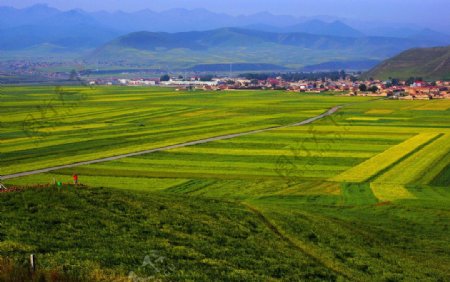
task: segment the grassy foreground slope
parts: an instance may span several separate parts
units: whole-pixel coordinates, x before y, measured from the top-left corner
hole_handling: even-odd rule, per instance
[[[347,106],[336,114],[311,125],[278,129],[268,132],[77,168],[81,182],[95,188],[81,188],[75,191],[33,190],[15,194],[0,194],[0,199],[6,203],[1,209],[2,241],[7,242],[0,251],[0,257],[8,256],[19,262],[25,260],[33,250],[45,263],[44,268],[53,269],[67,261],[76,260],[85,276],[93,275],[93,269],[107,277],[123,277],[142,266],[142,258],[156,250],[177,267],[177,271],[161,274],[162,280],[171,281],[195,280],[368,281],[446,281],[450,279],[450,240],[448,236],[450,217],[450,185],[448,174],[450,163],[448,143],[450,101],[374,101],[359,103],[351,97],[334,97],[340,104],[344,98]],[[74,169],[8,180],[7,185],[31,185],[48,183],[54,180],[69,182]],[[280,94],[278,103],[283,106],[291,98],[296,106],[305,105],[311,97]],[[55,218],[56,231],[46,236],[32,237],[29,233],[44,234],[54,225],[46,221]],[[385,160],[386,152],[399,155]],[[91,234],[87,243],[80,234]],[[371,165],[363,170],[354,168],[365,164]],[[71,267],[67,265],[61,272],[70,273]],[[144,268],[144,277],[153,275]],[[133,252],[135,245],[144,252]],[[99,252],[88,251],[86,245]],[[243,106],[252,109],[252,103]],[[252,233],[255,227],[261,233]],[[52,257],[62,258],[53,262]]]
[[[299,278],[334,280],[337,276],[318,262],[292,247],[288,241],[282,240],[275,234],[254,214],[242,205],[231,202],[159,193],[131,192],[107,189],[88,189],[74,190],[66,187],[62,192],[52,189],[38,189],[1,195],[2,235],[0,245],[0,254],[25,263],[24,254],[36,253],[41,268],[46,267],[76,277],[81,281],[127,277],[132,272],[140,278],[152,277],[170,280],[188,280],[205,281],[214,277],[221,280],[245,280],[252,281],[282,278],[294,280]],[[146,255],[157,267],[142,266]],[[7,276],[0,268],[0,278]]]

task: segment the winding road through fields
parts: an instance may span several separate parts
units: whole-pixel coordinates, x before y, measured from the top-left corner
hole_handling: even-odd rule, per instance
[[[3,180],[16,178],[49,172],[61,169],[72,168],[87,165],[105,162],[112,161],[124,158],[137,156],[174,149],[217,141],[230,139],[243,136],[265,132],[272,130],[296,126],[300,126],[312,123],[318,120],[334,114],[344,106],[336,106],[319,115],[297,123],[286,125],[270,127],[256,130],[238,133],[219,136],[183,143],[147,150],[124,154],[115,156],[80,162],[64,165],[51,167],[35,170],[0,176],[0,180]]]

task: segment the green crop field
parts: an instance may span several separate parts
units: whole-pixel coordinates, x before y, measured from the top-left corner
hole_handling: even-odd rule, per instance
[[[277,92],[238,92],[230,94],[201,92],[189,93],[176,93],[170,89],[158,88],[126,88],[122,87],[93,89],[86,87],[57,88],[53,89],[48,87],[10,88],[2,89],[0,109],[2,113],[0,151],[2,155],[2,174],[6,174],[104,157],[143,150],[210,137],[297,122],[324,111],[337,103],[344,103],[345,99],[328,96],[306,97],[300,100],[295,95],[281,94]],[[368,100],[361,98],[357,100]]]
[[[37,257],[38,267],[34,280],[58,276],[64,281],[138,281],[143,279],[163,281],[450,281],[450,176],[450,100],[398,101],[359,97],[290,93],[277,91],[178,92],[169,89],[105,87],[100,88],[68,87],[60,90],[47,87],[7,87],[0,93],[2,116],[0,131],[1,175],[5,175],[129,153],[234,133],[294,124],[323,113],[335,106],[344,106],[338,112],[309,124],[283,127],[247,135],[92,164],[60,169],[4,180],[7,186],[24,187],[18,192],[0,193],[0,264],[0,281],[16,276],[29,279],[27,259],[32,252]],[[78,173],[82,187],[70,185],[72,173]],[[51,185],[55,181],[66,183],[61,188]],[[51,183],[46,189],[34,187]]]

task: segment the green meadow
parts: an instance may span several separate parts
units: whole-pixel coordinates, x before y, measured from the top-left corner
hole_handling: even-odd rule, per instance
[[[72,87],[57,89],[46,87],[6,87],[0,94],[2,117],[0,131],[0,174],[4,175],[145,150],[217,136],[297,123],[320,114],[335,106],[344,106],[337,113],[307,125],[283,127],[259,133],[105,162],[5,180],[6,186],[29,187],[20,192],[0,193],[0,260],[6,267],[0,268],[0,282],[15,276],[30,280],[27,259],[32,252],[38,258],[38,269],[32,279],[51,279],[56,275],[63,281],[131,281],[141,279],[166,281],[450,281],[450,189],[450,100],[414,101],[379,100],[373,98],[291,93],[276,91],[184,92],[164,88]],[[49,184],[55,180],[67,183],[63,187],[33,188],[37,184]],[[83,186],[78,188],[70,184],[72,173],[77,173]]]

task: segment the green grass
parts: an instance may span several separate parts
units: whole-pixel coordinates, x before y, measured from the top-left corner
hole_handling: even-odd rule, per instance
[[[368,72],[363,76],[368,77],[374,77],[377,79],[386,79],[393,77],[400,79],[407,79],[410,77],[422,77],[429,80],[434,79],[438,80],[441,79],[448,79],[450,71],[448,64],[445,63],[450,54],[450,47],[436,47],[434,48],[417,48],[408,50],[384,62]]]
[[[431,184],[437,186],[443,187],[447,187],[450,186],[450,164],[448,164],[432,181]]]
[[[304,245],[304,248],[335,265],[356,278],[351,280],[376,281],[413,281],[428,280],[432,281],[445,280],[449,279],[448,266],[450,262],[448,251],[449,242],[447,237],[449,212],[445,205],[428,203],[416,201],[402,202],[386,205],[369,205],[337,207],[328,204],[329,200],[324,198],[311,204],[300,200],[288,200],[277,198],[268,198],[252,202],[288,235]]]
[[[40,267],[52,267],[88,280],[92,279],[92,270],[99,269],[120,276],[125,276],[132,271],[142,278],[153,276],[166,280],[206,280],[213,277],[220,280],[247,280],[254,281],[280,278],[293,279],[313,277],[334,280],[337,275],[292,247],[288,243],[278,239],[255,215],[244,206],[230,202],[197,198],[187,196],[179,197],[168,194],[129,192],[107,189],[81,189],[61,191],[47,189],[2,195],[2,241],[0,245],[0,255],[22,259],[24,254],[32,252],[38,257]],[[160,272],[150,266],[142,267],[145,256],[149,256]],[[157,261],[158,257],[163,257],[164,261]]]
[[[371,100],[356,97],[314,96],[273,92],[175,93],[164,89],[130,88],[99,88],[89,95],[92,103],[81,106],[63,118],[44,119],[55,124],[45,129],[50,133],[37,141],[27,139],[20,130],[20,122],[26,115],[26,109],[34,109],[44,97],[52,97],[51,89],[10,88],[7,104],[0,105],[8,113],[0,144],[6,165],[0,171],[18,171],[154,147],[256,128],[296,122],[321,113],[335,105],[348,104],[334,115],[305,126],[291,127],[183,148],[8,180],[7,185],[49,184],[54,180],[70,183],[73,172],[79,173],[81,183],[91,187],[76,190],[32,189],[17,193],[1,193],[0,220],[0,256],[22,266],[31,252],[36,253],[43,271],[53,271],[85,280],[119,280],[134,271],[146,277],[153,274],[141,266],[143,258],[155,249],[176,266],[176,270],[160,277],[164,281],[248,281],[450,281],[450,241],[448,235],[450,218],[449,159],[448,137],[450,101],[407,101]],[[354,184],[334,179],[353,171]]]

